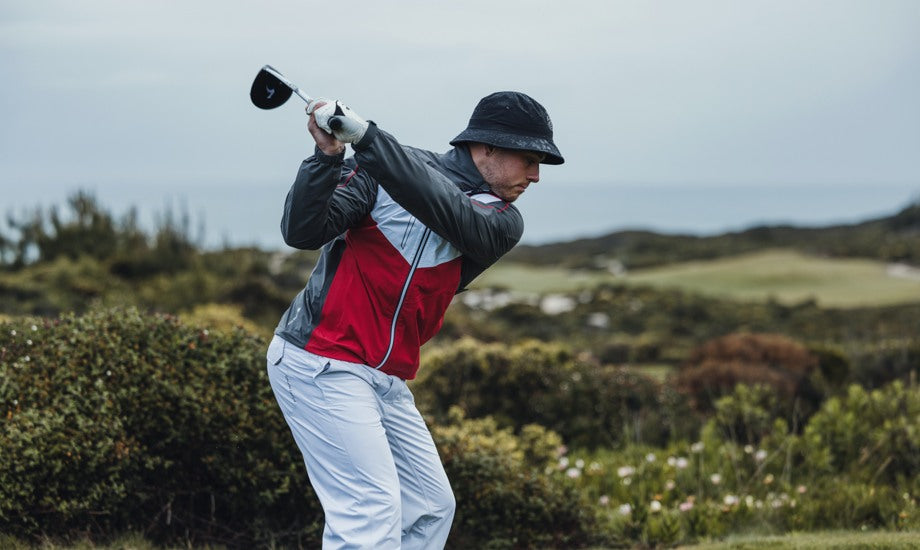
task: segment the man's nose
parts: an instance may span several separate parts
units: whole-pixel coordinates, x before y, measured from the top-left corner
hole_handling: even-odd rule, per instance
[[[534,183],[538,182],[540,178],[539,173],[539,164],[535,168],[530,171],[527,175],[527,179],[530,183]]]

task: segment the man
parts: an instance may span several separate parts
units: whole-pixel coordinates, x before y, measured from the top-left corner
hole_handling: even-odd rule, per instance
[[[314,155],[303,162],[286,199],[281,226],[285,242],[294,248],[323,249],[311,276],[280,321],[266,356],[272,389],[305,459],[309,477],[325,511],[324,548],[443,548],[449,533],[456,505],[435,445],[404,381],[413,379],[419,366],[419,347],[437,333],[452,297],[517,243],[523,232],[522,217],[511,203],[539,178],[539,164],[561,164],[564,160],[552,140],[552,125],[544,108],[530,97],[518,92],[498,92],[480,100],[465,130],[450,142],[454,148],[443,155],[405,146],[337,101],[315,100],[307,106],[308,128],[316,144]],[[345,159],[345,143],[352,143],[355,156]]]

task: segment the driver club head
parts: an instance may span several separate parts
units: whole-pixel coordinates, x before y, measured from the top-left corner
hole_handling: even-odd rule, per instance
[[[253,104],[259,108],[264,109],[273,109],[279,107],[289,99],[296,88],[279,73],[269,65],[265,65],[258,73],[253,82],[250,92],[250,97]]]

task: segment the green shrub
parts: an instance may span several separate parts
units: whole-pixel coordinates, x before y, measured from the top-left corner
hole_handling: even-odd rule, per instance
[[[3,429],[0,433],[0,532],[28,536],[84,533],[105,535],[126,531],[142,531],[159,541],[207,541],[244,547],[256,541],[316,541],[321,512],[306,482],[300,457],[271,393],[264,367],[264,342],[239,329],[221,332],[185,325],[166,315],[145,316],[134,310],[115,309],[50,320],[28,320],[5,324],[0,332],[0,411],[3,415]]]
[[[879,389],[868,391],[859,386],[852,385],[845,396],[829,399],[818,413],[811,418],[804,433],[802,450],[806,464],[818,475],[843,473],[863,482],[895,483],[920,477],[920,388],[896,381]]]
[[[519,438],[506,429],[500,429],[494,419],[465,419],[459,408],[453,408],[446,425],[434,426],[432,431],[454,491],[458,506],[448,547],[461,549],[472,548],[492,549],[531,548],[576,548],[598,539],[594,523],[593,508],[585,503],[573,486],[562,479],[546,475],[544,466],[554,459],[554,454],[561,441],[558,436],[537,426],[529,426],[525,432],[528,436]]]
[[[739,383],[733,392],[716,400],[714,413],[708,422],[712,429],[717,430],[721,440],[733,442],[740,445],[760,443],[762,439],[773,431],[774,419],[778,416],[785,417],[775,393],[769,387],[760,384],[749,386]]]
[[[877,388],[895,380],[909,381],[912,377],[915,381],[920,374],[920,339],[917,335],[916,322],[904,327],[905,337],[897,338],[880,338],[870,343],[848,347],[855,348],[851,351],[852,357],[851,362],[854,366],[849,380],[864,387],[871,388]]]
[[[444,419],[451,406],[458,406],[470,417],[492,416],[502,425],[518,429],[527,424],[540,424],[560,434],[567,444],[580,447],[621,446],[631,442],[662,445],[671,438],[693,433],[698,425],[679,394],[650,378],[623,368],[599,365],[590,355],[576,355],[564,345],[526,341],[516,345],[486,344],[470,339],[465,339],[427,354],[418,379],[413,386],[420,409],[439,420]]]
[[[894,487],[885,485],[870,485],[862,483],[855,483],[845,478],[829,477],[812,489],[813,493],[809,499],[804,499],[792,519],[792,527],[797,529],[834,528],[853,529],[882,528],[893,529],[898,528],[906,505]]]

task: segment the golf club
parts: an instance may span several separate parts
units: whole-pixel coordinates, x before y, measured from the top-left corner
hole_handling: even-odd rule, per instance
[[[253,104],[262,109],[273,109],[282,105],[290,98],[292,94],[296,94],[308,104],[314,99],[302,92],[298,86],[288,79],[276,69],[269,65],[264,65],[260,70],[254,80],[250,92],[250,97]],[[342,119],[334,118],[329,121],[329,126],[334,130],[339,130],[343,125]]]

